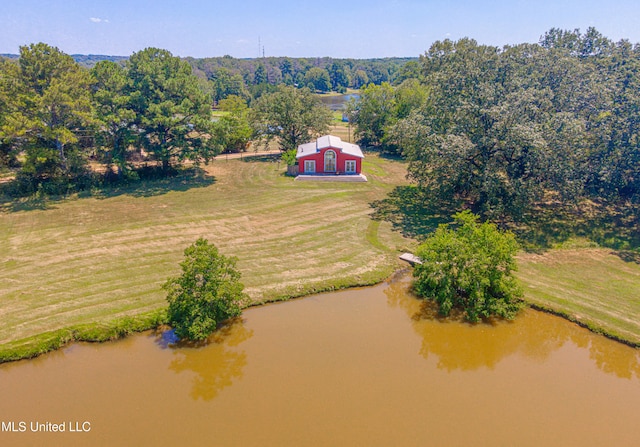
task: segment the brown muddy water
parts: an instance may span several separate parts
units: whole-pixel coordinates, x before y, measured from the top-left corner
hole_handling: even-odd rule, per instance
[[[246,310],[242,319],[215,336],[207,347],[194,348],[166,346],[165,338],[148,333],[107,344],[77,344],[33,360],[0,365],[0,446],[177,446],[550,446],[640,446],[640,352],[591,333],[559,318],[527,310],[514,322],[473,325],[435,319],[432,310],[407,294],[407,278],[375,287],[314,296],[295,301]]]

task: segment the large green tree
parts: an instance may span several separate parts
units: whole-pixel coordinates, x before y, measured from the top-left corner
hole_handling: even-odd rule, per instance
[[[311,89],[316,91],[323,92],[327,92],[331,90],[331,81],[329,73],[326,69],[321,68],[317,67],[313,67],[309,69],[305,75],[305,85]]]
[[[253,104],[250,116],[250,121],[256,137],[267,143],[277,138],[280,148],[283,152],[295,151],[299,145],[308,142],[314,138],[328,132],[332,117],[330,111],[308,88],[298,89],[288,86],[280,86],[276,92],[263,95]]]
[[[255,68],[254,77],[254,84],[258,85],[267,83],[268,81],[267,73],[264,65],[262,64],[258,64],[256,70]]]
[[[136,116],[136,126],[139,132],[140,140],[146,150],[161,162],[163,169],[167,169],[174,163],[190,160],[196,163],[206,162],[220,151],[211,135],[211,98],[204,91],[189,64],[165,50],[154,48],[148,48],[132,55],[129,60],[129,74],[132,84],[131,100]]]
[[[330,77],[332,89],[336,91],[340,91],[344,92],[349,85],[350,81],[349,73],[347,68],[344,63],[338,61],[334,61],[331,65],[328,70]]]
[[[227,257],[219,253],[218,249],[204,238],[199,238],[195,243],[185,249],[184,254],[185,258],[181,265],[182,272],[180,276],[168,279],[163,286],[167,293],[167,299],[169,303],[168,319],[180,339],[201,340],[206,339],[217,327],[221,323],[230,318],[240,315],[242,302],[245,298],[243,291],[244,286],[240,281],[241,274],[236,268],[237,259]]]
[[[17,126],[13,129],[26,140],[25,151],[26,156],[20,174],[35,184],[39,184],[44,181],[64,178],[69,179],[83,173],[85,169],[86,158],[79,143],[80,137],[85,136],[94,124],[90,87],[91,79],[88,72],[82,68],[68,55],[55,48],[43,43],[20,47],[19,72],[20,88],[12,118],[12,122]]]
[[[405,80],[395,88],[394,95],[396,105],[395,114],[395,118],[400,119],[406,118],[414,110],[419,110],[425,107],[429,98],[429,88],[418,80],[419,79],[411,78]]]
[[[111,61],[99,61],[91,71],[93,79],[93,94],[96,116],[100,123],[96,141],[99,146],[104,149],[106,166],[110,169],[112,165],[116,165],[118,176],[127,168],[127,146],[134,141],[134,130],[133,125],[137,116],[132,108],[130,93],[130,81],[126,71],[122,66]]]
[[[551,187],[550,164],[552,152],[544,131],[549,131],[549,93],[531,80],[523,83],[519,61],[535,50],[526,46],[512,49],[502,53],[495,47],[483,46],[470,39],[463,39],[457,42],[436,42],[422,59],[426,80],[431,88],[428,105],[411,114],[392,131],[395,139],[401,143],[403,152],[409,160],[409,176],[423,188],[450,199],[456,197],[468,201],[475,211],[493,219],[520,218]]]
[[[369,146],[379,146],[382,144],[386,129],[392,122],[396,116],[396,101],[393,87],[389,83],[385,82],[380,85],[370,84],[361,89],[360,96],[350,101],[347,106],[347,111],[350,121],[355,127],[354,131],[358,140],[362,145]]]
[[[219,109],[226,113],[215,122],[214,131],[219,144],[225,151],[234,152],[242,152],[246,150],[251,140],[252,132],[248,119],[248,107],[244,99],[234,95],[231,95],[219,102]]]
[[[20,122],[16,122],[18,105],[17,99],[20,93],[19,72],[19,68],[17,64],[4,58],[0,57],[0,167],[6,167],[13,166],[16,162],[17,149],[15,145],[16,139],[19,135],[23,127]]]
[[[250,96],[249,92],[242,77],[239,73],[233,73],[229,68],[221,67],[214,70],[209,77],[210,81],[213,83],[214,99],[217,102],[231,95],[239,96],[247,100]]]
[[[366,71],[361,69],[357,69],[353,74],[351,81],[351,86],[356,89],[360,89],[362,87],[367,85],[370,81],[369,77]]]
[[[522,292],[513,274],[516,269],[514,256],[518,248],[515,238],[511,233],[499,231],[493,223],[478,223],[478,217],[467,211],[454,215],[457,226],[455,230],[446,225],[442,225],[421,245],[416,252],[423,262],[414,269],[415,278],[414,289],[419,296],[437,301],[441,315],[448,316],[453,308],[457,308],[462,310],[469,321],[473,322],[494,316],[512,319],[522,307]]]
[[[628,204],[635,213],[636,219],[640,217],[640,48],[631,46],[630,42],[622,41],[614,47],[608,47],[608,57],[597,59],[603,73],[601,79],[598,83],[606,96],[605,107],[599,107],[594,117],[588,122],[592,145],[590,150],[584,152],[588,154],[586,166],[588,177],[587,188],[590,195]]]

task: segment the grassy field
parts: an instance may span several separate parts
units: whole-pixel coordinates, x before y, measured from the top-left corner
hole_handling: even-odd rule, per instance
[[[640,265],[636,260],[627,258],[623,253],[616,253],[609,249],[588,247],[555,249],[543,254],[521,254],[518,259],[519,269],[518,275],[524,287],[526,300],[538,307],[550,310],[591,329],[640,346]]]
[[[370,155],[365,161],[363,171],[370,177],[367,183],[295,182],[292,178],[284,176],[285,166],[267,157],[239,160],[217,160],[207,168],[207,176],[197,180],[180,178],[149,183],[139,189],[109,191],[109,196],[79,198],[59,202],[13,205],[0,214],[0,320],[0,358],[9,358],[27,352],[37,353],[57,346],[59,342],[75,338],[92,339],[108,338],[131,326],[153,325],[166,303],[161,285],[169,276],[178,274],[184,249],[202,235],[217,246],[223,254],[237,256],[246,290],[254,303],[287,298],[327,289],[379,282],[398,268],[397,253],[411,243],[392,230],[390,224],[369,219],[371,202],[383,198],[393,186],[405,183],[405,165]]]
[[[401,222],[371,220],[372,204],[383,199],[398,185],[406,185],[406,165],[368,154],[364,166],[369,183],[328,183],[296,182],[284,175],[285,166],[270,157],[218,160],[208,167],[205,176],[167,179],[56,202],[6,202],[0,213],[0,361],[38,354],[73,339],[100,340],[155,326],[163,317],[166,300],[160,285],[170,276],[178,274],[184,248],[203,235],[226,255],[237,256],[246,290],[254,304],[293,297],[324,290],[379,282],[399,267],[398,252],[415,248],[415,241],[401,237],[407,226],[421,228],[429,218],[412,216]],[[640,346],[640,264],[638,258],[587,245],[519,255],[520,276],[525,290],[525,298],[534,305],[554,311],[591,328]],[[348,141],[348,130],[339,124],[331,131]]]

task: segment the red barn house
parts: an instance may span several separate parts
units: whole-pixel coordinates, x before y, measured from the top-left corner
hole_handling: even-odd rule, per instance
[[[359,146],[354,144],[344,142],[338,137],[330,135],[318,137],[315,141],[298,146],[296,158],[298,162],[298,179],[361,181],[367,181],[366,177],[361,173],[362,163],[364,156]]]

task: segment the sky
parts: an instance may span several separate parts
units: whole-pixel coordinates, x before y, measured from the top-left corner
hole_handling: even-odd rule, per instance
[[[201,58],[228,55],[238,58],[265,56],[356,58],[397,57],[416,57],[428,50],[435,41],[470,37],[482,44],[499,46],[538,42],[541,36],[552,27],[569,30],[593,27],[612,40],[628,39],[633,43],[640,43],[640,0],[390,0],[293,0],[27,0],[0,0],[0,53],[18,54],[20,46],[40,42],[54,46],[68,54],[96,54],[128,56],[147,47],[167,49],[176,56]]]

